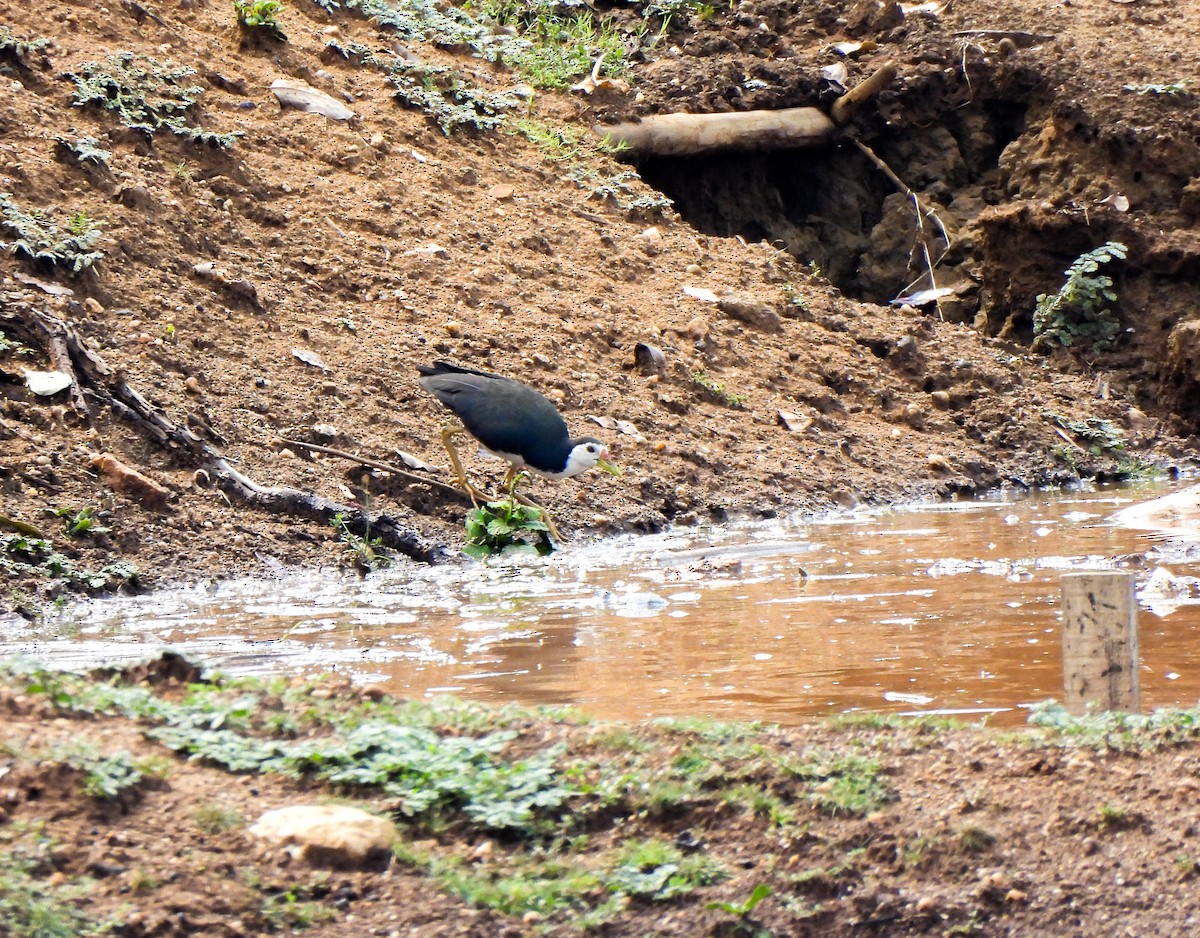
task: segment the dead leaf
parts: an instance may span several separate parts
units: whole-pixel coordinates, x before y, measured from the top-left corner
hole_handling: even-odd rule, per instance
[[[348,120],[356,115],[353,111],[329,95],[299,80],[279,79],[272,83],[271,90],[282,106],[294,108],[306,112],[317,113],[335,120]]]
[[[694,287],[686,285],[682,288],[682,292],[689,297],[702,301],[716,304],[721,300],[716,293],[711,290],[704,288]]]
[[[25,274],[20,271],[13,271],[13,277],[19,282],[28,285],[37,287],[47,294],[58,296],[73,296],[75,292],[71,289],[54,283],[47,282]]]
[[[325,372],[329,372],[328,368],[321,358],[317,353],[302,349],[292,349],[293,356],[303,363],[310,366],[318,368]]]
[[[944,297],[953,295],[955,291],[949,288],[937,288],[923,290],[904,296],[897,297],[891,301],[891,305],[909,305],[917,307],[933,303]]]
[[[844,64],[839,62],[822,68],[821,73],[822,78],[844,88],[845,83],[848,78],[848,69]]]
[[[67,374],[61,371],[36,371],[23,368],[27,386],[35,395],[45,397],[52,396],[71,386],[72,378]]]
[[[779,410],[777,413],[777,419],[780,424],[788,430],[795,433],[803,433],[813,424],[813,417],[806,415],[801,415],[785,410]]]

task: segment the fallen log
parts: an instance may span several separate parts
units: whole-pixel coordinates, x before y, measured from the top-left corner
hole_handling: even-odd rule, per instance
[[[386,514],[372,516],[357,506],[341,504],[315,494],[286,486],[263,486],[231,466],[219,452],[192,431],[175,423],[163,412],[152,405],[86,345],[67,322],[33,309],[32,313],[47,336],[54,336],[68,352],[76,374],[90,392],[159,443],[180,453],[197,472],[209,478],[228,496],[257,509],[331,523],[337,515],[350,533],[378,538],[385,546],[418,560],[433,562],[449,559],[451,552],[440,542],[430,541]]]
[[[595,125],[592,130],[611,146],[626,149],[634,155],[680,156],[720,150],[766,150],[814,146],[826,142],[836,129],[830,118],[817,108],[803,107],[778,110],[761,110],[712,114],[673,114],[649,116],[639,121],[607,125]]]
[[[701,114],[680,113],[648,116],[640,120],[609,125],[595,124],[592,131],[612,147],[625,149],[635,156],[679,156],[724,150],[760,151],[815,146],[827,143],[839,126],[849,122],[856,112],[895,78],[898,68],[889,60],[834,103],[831,118],[819,109],[811,107]]]

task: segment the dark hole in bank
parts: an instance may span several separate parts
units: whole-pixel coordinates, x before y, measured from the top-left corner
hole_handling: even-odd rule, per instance
[[[907,292],[929,286],[926,266],[919,250],[916,212],[911,202],[873,162],[848,141],[836,146],[765,152],[728,152],[682,157],[648,157],[637,164],[644,180],[672,199],[683,218],[697,230],[710,235],[770,242],[817,269],[850,297],[884,304]],[[971,242],[957,242],[956,235],[985,206],[1003,200],[999,158],[1005,146],[1018,136],[1024,124],[1025,105],[994,102],[955,111],[938,125],[926,128],[909,127],[886,131],[870,142],[871,149],[936,213],[951,233],[952,247],[938,266],[938,283],[959,282],[969,300],[961,318],[971,319],[969,269],[976,261]],[[933,223],[924,223],[934,256],[945,250]]]

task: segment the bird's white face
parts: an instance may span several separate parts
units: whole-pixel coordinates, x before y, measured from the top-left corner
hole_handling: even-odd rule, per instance
[[[598,466],[604,470],[613,474],[619,474],[619,470],[610,460],[610,454],[607,446],[597,440],[586,440],[575,445],[568,458],[566,467],[558,478],[568,478]]]

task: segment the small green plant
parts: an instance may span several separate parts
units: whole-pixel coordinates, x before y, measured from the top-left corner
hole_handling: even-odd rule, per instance
[[[1113,306],[1118,300],[1111,277],[1099,272],[1102,265],[1126,258],[1128,249],[1123,243],[1111,241],[1080,256],[1065,271],[1066,280],[1055,294],[1040,294],[1036,299],[1033,327],[1034,334],[1033,349],[1049,346],[1070,347],[1080,340],[1090,341],[1093,352],[1113,349],[1120,332],[1120,324]]]
[[[1110,421],[1098,418],[1087,418],[1083,420],[1076,420],[1048,411],[1043,413],[1043,417],[1062,429],[1068,431],[1086,442],[1092,455],[1100,455],[1105,452],[1120,452],[1125,450],[1127,443],[1124,431]]]
[[[50,510],[51,514],[63,520],[65,532],[69,537],[78,537],[106,533],[110,530],[98,522],[95,516],[95,509],[89,505],[81,509],[69,508],[61,508]]]
[[[691,375],[693,383],[700,388],[706,398],[713,402],[732,409],[739,410],[744,408],[746,401],[745,396],[728,391],[724,383],[718,382],[702,371],[693,371]]]
[[[585,142],[585,135],[581,130],[565,125],[553,125],[541,120],[530,118],[523,118],[512,122],[512,129],[524,136],[539,149],[544,159],[551,162],[572,163],[586,159],[593,154]]]
[[[34,354],[34,350],[23,344],[10,338],[3,330],[0,330],[0,354],[12,353],[18,356],[30,356]]]
[[[335,911],[316,902],[303,900],[295,889],[290,889],[281,893],[265,896],[259,910],[264,920],[275,930],[293,929],[299,930],[333,920],[336,916]]]
[[[41,51],[50,45],[50,40],[44,38],[32,39],[21,39],[14,35],[7,25],[0,25],[0,60],[6,60],[24,69],[29,69],[28,58],[33,54]]]
[[[1159,83],[1127,84],[1123,86],[1123,90],[1130,91],[1142,95],[1159,95],[1176,96],[1188,94],[1187,80],[1182,80],[1171,83]]]
[[[205,802],[198,805],[192,812],[192,819],[198,829],[207,834],[214,834],[234,829],[241,826],[245,823],[243,816],[237,810],[225,807],[209,802]]]
[[[739,903],[724,901],[714,901],[706,904],[706,909],[723,911],[735,917],[737,921],[734,927],[734,934],[750,936],[754,938],[769,938],[771,931],[751,919],[751,914],[756,907],[771,894],[771,888],[765,884],[758,884],[746,899]]]
[[[864,815],[886,804],[894,796],[883,779],[881,767],[878,762],[852,753],[812,748],[797,756],[781,759],[778,764],[783,770],[809,782],[810,786],[809,800],[819,809],[834,815],[845,814]]]
[[[1101,831],[1120,829],[1128,825],[1130,820],[1129,811],[1123,806],[1105,801],[1099,808],[1097,827]]]
[[[141,573],[135,565],[122,561],[113,562],[95,571],[80,568],[74,561],[56,550],[49,540],[22,534],[0,535],[0,573],[63,580],[76,587],[94,591],[114,590],[122,586],[136,584]]]
[[[232,147],[237,138],[243,135],[241,131],[222,134],[204,130],[188,123],[187,118],[204,92],[203,86],[186,84],[195,73],[193,68],[176,66],[147,57],[138,59],[132,52],[118,52],[102,61],[85,63],[69,76],[74,84],[73,103],[78,106],[95,105],[114,112],[125,126],[149,135],[163,130],[189,140],[221,148]]]
[[[285,43],[287,38],[277,17],[282,7],[280,0],[232,0],[238,25],[249,32],[257,33]]]
[[[657,901],[664,901],[688,894],[699,887],[719,882],[727,875],[712,859],[700,853],[685,855],[675,846],[662,840],[651,839],[623,844],[605,880],[609,889],[622,894]]]
[[[588,169],[578,168],[567,175],[581,187],[589,189],[588,198],[595,201],[608,202],[629,213],[638,215],[649,214],[663,214],[671,208],[673,203],[668,197],[653,191],[640,191],[647,189],[639,174],[632,170],[623,171],[615,175],[601,179]],[[620,146],[606,147],[602,141],[602,148],[615,152],[621,150]]]
[[[515,95],[488,93],[466,82],[449,68],[400,61],[393,65],[388,73],[388,79],[394,88],[393,96],[407,105],[426,111],[448,137],[458,128],[473,127],[478,130],[492,130],[504,123],[504,112],[518,104]]]
[[[968,825],[961,828],[958,832],[958,841],[961,848],[967,852],[980,853],[988,850],[997,842],[997,837],[989,831],[977,825]]]
[[[53,843],[36,832],[34,846],[14,841],[21,832],[9,828],[0,841],[0,920],[3,924],[3,934],[12,938],[89,938],[110,932],[114,923],[97,921],[78,909],[78,900],[87,890],[86,881],[55,887],[45,879],[52,870],[45,858]]]
[[[364,533],[360,535],[352,530],[348,520],[343,513],[337,513],[330,523],[337,532],[344,546],[346,555],[360,572],[365,573],[390,566],[393,558],[385,551],[381,537],[371,537],[369,523]]]
[[[149,775],[158,774],[159,768],[143,760],[136,760],[127,752],[122,751],[109,754],[101,754],[88,747],[79,747],[61,754],[58,760],[84,773],[83,791],[90,797],[100,800],[113,800],[142,784]]]
[[[12,198],[10,193],[0,192],[0,229],[7,229],[17,237],[11,242],[0,241],[0,248],[16,255],[24,256],[37,263],[79,274],[91,267],[105,255],[93,249],[102,236],[101,227],[82,212],[73,214],[65,230],[52,223],[44,213],[38,210],[24,211]]]
[[[63,157],[81,167],[96,166],[108,166],[112,157],[112,151],[102,148],[96,138],[88,137],[74,139],[63,137],[56,137],[56,148]]]
[[[467,541],[464,552],[471,556],[481,558],[514,550],[532,550],[543,555],[553,551],[549,536],[549,527],[543,518],[542,512],[536,508],[518,503],[515,498],[509,497],[489,502],[468,512],[465,523]]]

